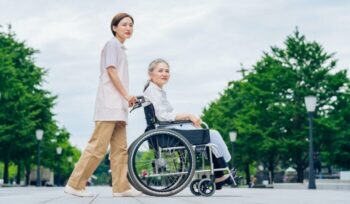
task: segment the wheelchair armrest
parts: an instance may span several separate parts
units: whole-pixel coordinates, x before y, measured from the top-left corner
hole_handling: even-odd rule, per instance
[[[161,126],[165,126],[179,124],[185,124],[192,123],[192,121],[188,120],[178,120],[174,121],[158,121],[158,124]]]

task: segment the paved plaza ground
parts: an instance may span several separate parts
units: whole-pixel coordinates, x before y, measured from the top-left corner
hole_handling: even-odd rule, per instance
[[[112,203],[127,204],[183,204],[187,203],[192,204],[262,204],[344,204],[350,204],[350,191],[346,190],[322,190],[292,189],[259,189],[237,188],[225,188],[222,190],[218,191],[211,197],[197,197],[192,195],[188,188],[175,196],[167,197],[158,197],[144,196],[129,198],[125,197],[121,198],[112,198],[111,187],[90,187],[89,191],[99,194],[93,198],[81,198],[65,194],[62,187],[42,187],[38,188],[34,187],[11,187],[9,188],[0,188],[0,204],[47,204],[86,204],[90,203],[97,204],[108,204]]]

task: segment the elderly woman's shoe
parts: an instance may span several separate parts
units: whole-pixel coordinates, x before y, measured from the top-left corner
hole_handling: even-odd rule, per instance
[[[221,190],[222,188],[222,186],[227,185],[232,185],[234,183],[230,175],[225,175],[226,178],[224,180],[217,182],[215,182],[216,190]]]

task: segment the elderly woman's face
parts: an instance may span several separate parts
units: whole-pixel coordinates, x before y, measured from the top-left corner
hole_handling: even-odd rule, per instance
[[[170,72],[169,68],[166,64],[161,62],[156,65],[154,69],[150,74],[150,78],[152,82],[156,84],[160,87],[167,83],[170,77]]]

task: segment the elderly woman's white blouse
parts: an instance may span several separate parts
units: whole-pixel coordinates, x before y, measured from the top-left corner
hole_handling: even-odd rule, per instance
[[[166,93],[164,90],[152,82],[151,81],[147,89],[145,90],[144,95],[153,104],[155,111],[156,116],[158,120],[163,121],[175,121],[176,115],[173,108],[167,98]]]
[[[166,92],[162,88],[151,82],[148,88],[144,91],[144,96],[150,100],[154,107],[156,116],[158,120],[163,121],[175,121],[176,115],[173,108],[168,100],[167,101]],[[210,130],[210,139],[211,143],[215,144],[212,149],[213,153],[218,158],[223,156],[227,163],[231,158],[230,152],[229,152],[227,147],[219,132],[215,130]],[[173,124],[175,125],[170,125],[165,128],[185,129],[187,130],[192,129],[198,129],[191,124]]]

